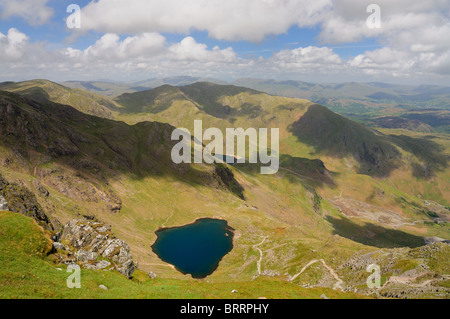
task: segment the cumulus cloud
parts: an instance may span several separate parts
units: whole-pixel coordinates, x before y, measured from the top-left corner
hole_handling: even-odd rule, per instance
[[[22,33],[14,28],[10,28],[6,36],[0,32],[0,60],[7,62],[20,60],[22,57],[28,44],[28,40],[29,38],[26,34]]]
[[[84,50],[76,50],[69,47],[65,52],[66,56],[73,58],[82,59],[86,61],[94,61],[113,62],[126,60],[131,61],[150,62],[158,59],[178,61],[195,61],[207,63],[210,62],[232,62],[237,59],[236,55],[231,47],[222,50],[217,46],[211,50],[204,44],[196,42],[191,36],[184,38],[181,42],[168,45],[164,36],[157,33],[145,33],[120,40],[119,34],[107,33],[93,44]]]
[[[432,26],[438,27],[448,24],[449,20],[450,6],[450,2],[445,0],[430,0],[426,1],[416,0],[376,0],[378,1],[366,0],[354,1],[352,0],[333,0],[333,9],[325,14],[321,23],[322,29],[320,36],[321,40],[327,43],[336,43],[353,42],[361,40],[368,37],[378,37],[382,36],[394,43],[398,35],[407,32],[414,32],[427,27]],[[379,7],[381,11],[381,28],[369,28],[366,23],[368,18],[371,13],[366,10],[371,3],[376,3]]]
[[[92,30],[109,33],[169,32],[188,34],[192,30],[207,31],[210,37],[222,40],[239,40],[260,41],[269,35],[276,35],[284,33],[293,25],[306,26],[312,26],[318,23],[323,18],[323,13],[331,8],[331,0],[244,0],[192,0],[188,1],[182,0],[134,0],[131,6],[128,0],[101,0],[90,3],[82,9],[82,30]]]
[[[7,19],[11,17],[19,17],[23,18],[27,21],[32,25],[42,25],[50,20],[54,13],[53,9],[47,5],[48,0],[0,0],[0,19]]]
[[[128,37],[121,41],[119,35],[109,33],[104,35],[93,45],[84,50],[83,55],[90,58],[97,58],[109,60],[114,59],[132,59],[138,57],[144,59],[158,55],[165,50],[165,38],[161,35],[157,33],[144,33],[136,36]]]
[[[106,33],[85,49],[66,48],[56,49],[39,42],[31,42],[27,35],[14,28],[10,29],[6,34],[0,33],[0,73],[5,80],[37,78],[48,78],[56,80],[83,80],[103,78],[107,77],[112,80],[128,80],[179,75],[215,77],[231,80],[240,77],[289,78],[313,81],[350,80],[385,80],[387,76],[408,79],[436,79],[450,75],[450,52],[444,44],[438,42],[436,38],[446,33],[446,25],[435,29],[436,37],[426,37],[427,29],[417,35],[418,42],[415,43],[403,34],[403,42],[394,47],[387,45],[382,48],[365,52],[354,57],[342,58],[332,48],[325,46],[310,46],[276,51],[269,57],[239,56],[231,47],[221,48],[217,46],[211,48],[189,36],[176,43],[169,43],[163,35],[155,32],[146,32],[130,36],[123,36],[113,33]]]
[[[127,0],[100,0],[91,2],[82,9],[82,31],[93,31],[107,33],[83,55],[96,56],[135,57],[127,41],[134,42],[138,49],[143,42],[141,38],[143,34],[176,33],[186,34],[187,38],[169,47],[161,42],[155,43],[149,40],[149,46],[135,51],[143,55],[152,48],[167,55],[165,61],[182,61],[193,69],[194,63],[233,63],[242,70],[265,68],[276,73],[280,71],[303,74],[307,72],[333,72],[346,69],[367,74],[390,74],[395,76],[430,73],[447,74],[450,52],[450,41],[444,41],[450,33],[450,0],[376,0],[381,10],[381,28],[370,28],[366,22],[371,12],[366,11],[373,0],[245,0],[191,0],[134,0],[131,6]],[[319,27],[318,39],[322,42],[322,47],[305,47],[277,52],[269,59],[240,59],[232,48],[221,49],[217,47],[209,50],[204,44],[198,43],[189,35],[193,30],[206,31],[210,37],[220,40],[236,40],[261,41],[268,36],[286,33],[292,26],[307,27]],[[326,45],[357,42],[372,38],[383,44],[383,48],[361,54],[344,61]],[[117,34],[138,34],[135,39],[120,41]],[[113,47],[117,54],[111,53]]]
[[[141,78],[149,72],[161,75],[190,74],[228,76],[266,76],[289,75],[293,77],[309,74],[323,75],[338,74],[345,80],[351,75],[395,76],[401,77],[450,75],[450,43],[447,39],[450,32],[450,0],[375,0],[381,9],[381,28],[369,28],[366,23],[368,16],[367,8],[374,0],[226,0],[132,0],[99,0],[89,2],[81,11],[81,29],[72,29],[74,39],[80,32],[93,31],[103,34],[96,41],[84,49],[65,48],[60,50],[47,50],[44,43],[30,42],[28,36],[13,28],[5,34],[0,33],[0,64],[3,72],[21,68],[35,74],[49,72],[69,72],[72,78],[77,76],[97,78],[106,73]],[[209,47],[205,44],[197,42],[192,35],[193,30],[206,31],[211,38],[230,41],[245,40],[259,42],[270,36],[286,33],[293,26],[317,28],[320,45],[302,47],[276,52],[270,57],[242,57],[231,47]],[[35,25],[47,23],[54,13],[46,0],[0,0],[0,18],[21,17]],[[351,57],[342,58],[327,45],[363,41],[372,38],[383,47]],[[172,33],[185,34],[185,38],[175,43],[169,43],[161,33]],[[69,73],[62,73],[66,78]]]
[[[198,43],[195,40],[195,39],[189,36],[185,38],[179,43],[172,45],[169,49],[172,58],[176,60],[204,61],[227,62],[231,62],[236,61],[237,57],[233,49],[229,46],[227,49],[221,50],[217,45],[211,50],[207,50],[207,45]]]
[[[417,65],[418,61],[416,57],[409,53],[395,50],[391,48],[386,47],[384,48],[366,52],[365,54],[359,55],[352,59],[348,62],[351,67],[362,69],[367,74],[388,74],[396,76],[405,75],[413,70]]]
[[[305,48],[301,47],[291,50],[283,50],[277,53],[273,56],[271,60],[279,64],[283,64],[290,68],[294,66],[299,68],[306,67],[312,68],[322,66],[338,65],[342,62],[340,57],[332,51],[334,50],[327,47],[318,47],[310,46]]]
[[[450,1],[444,0],[431,0],[427,1],[411,0],[380,0],[376,1],[381,10],[381,28],[370,29],[366,23],[369,13],[364,9],[374,1],[370,0],[353,1],[349,0],[335,0],[331,11],[321,24],[320,40],[325,43],[342,43],[357,42],[365,39],[372,38],[383,44],[383,48],[366,52],[348,60],[348,65],[351,69],[360,70],[369,75],[377,74],[387,76],[408,77],[429,74],[443,74],[450,75],[449,61],[450,51],[450,41],[446,41],[450,32]]]
[[[63,75],[72,79],[98,78],[98,74],[105,74],[116,79],[133,79],[140,78],[144,74],[151,76],[164,76],[184,74],[197,75],[228,73],[223,71],[226,65],[233,64],[235,72],[239,65],[245,65],[246,61],[239,59],[232,48],[220,49],[218,46],[211,48],[204,44],[196,42],[194,38],[189,36],[177,43],[168,43],[163,35],[156,33],[144,33],[134,36],[129,36],[121,39],[118,34],[108,33],[101,37],[93,44],[83,50],[76,49],[69,47],[55,52],[48,52],[52,60],[43,58],[48,69],[53,65],[53,72],[71,71]]]

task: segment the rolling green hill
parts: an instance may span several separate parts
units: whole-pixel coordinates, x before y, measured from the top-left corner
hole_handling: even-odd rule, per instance
[[[233,84],[283,96],[307,98],[316,103],[324,105],[336,112],[344,114],[350,114],[353,112],[357,114],[368,112],[372,109],[382,108],[383,109],[398,105],[407,109],[416,108],[429,108],[450,109],[450,87],[429,85],[414,86],[408,85],[400,85],[376,82],[360,83],[353,82],[343,83],[326,83],[322,84],[297,81],[281,81],[244,78],[233,82]]]
[[[13,92],[42,103],[49,101],[62,104],[69,105],[80,111],[88,114],[111,119],[113,118],[113,111],[119,107],[115,102],[106,97],[82,90],[78,89],[71,89],[62,85],[46,80],[32,80],[17,83],[13,82],[8,82],[0,83],[0,90]]]
[[[0,194],[11,202],[26,193],[34,195],[38,205],[51,221],[56,232],[71,219],[82,218],[107,223],[117,237],[127,242],[139,269],[130,281],[118,273],[84,269],[87,295],[95,297],[167,297],[191,298],[319,297],[323,292],[329,297],[358,297],[354,291],[367,295],[373,294],[365,285],[367,264],[377,263],[383,266],[382,296],[435,297],[449,293],[445,276],[449,270],[447,244],[440,243],[425,246],[425,238],[434,237],[449,238],[450,173],[447,164],[450,148],[448,136],[442,133],[423,133],[386,129],[378,132],[351,121],[307,100],[274,96],[243,88],[205,83],[196,83],[183,87],[166,86],[118,97],[115,120],[89,115],[66,105],[8,92],[0,92],[0,173],[6,185],[20,185],[21,192],[16,194],[8,187]],[[280,169],[276,175],[263,175],[251,164],[234,165],[173,164],[169,153],[175,143],[170,137],[174,127],[192,128],[194,119],[202,119],[205,127],[276,127],[280,129]],[[193,280],[159,259],[151,249],[158,228],[184,225],[204,217],[225,219],[235,231],[233,250],[223,258],[217,270],[203,281]],[[1,213],[0,232],[8,235],[0,238],[2,257],[20,253],[9,243],[23,240],[12,235],[13,225],[20,223],[29,229],[23,232],[36,237],[40,254],[30,259],[29,254],[19,255],[16,262],[9,263],[0,280],[4,297],[80,297],[80,292],[63,290],[67,276],[54,269],[64,267],[43,249],[51,233],[40,232],[31,219],[18,214]],[[20,280],[22,275],[37,278],[39,283],[34,291],[30,282]],[[391,284],[396,276],[404,276],[408,281]],[[39,272],[39,268],[58,274],[52,277]],[[157,273],[157,280],[150,280],[145,272]],[[26,270],[25,263],[35,265],[36,272]],[[100,283],[112,288],[106,292],[97,288]],[[57,292],[48,288],[54,285],[61,287]],[[25,213],[10,205],[14,213]],[[230,294],[233,289],[239,290],[238,296]]]
[[[360,124],[347,119],[333,112],[322,106],[316,104],[309,107],[308,111],[297,121],[292,124],[291,131],[298,139],[311,145],[318,151],[322,151],[333,156],[344,157],[349,155],[355,158],[361,165],[360,172],[372,175],[379,175],[384,176],[388,175],[391,170],[395,168],[400,157],[400,152],[389,141],[383,134],[369,129]]]
[[[375,176],[387,176],[395,168],[403,165],[401,152],[398,148],[404,147],[403,151],[411,152],[411,148],[407,148],[386,136],[379,131],[371,129],[337,114],[324,107],[305,100],[273,96],[257,91],[233,86],[208,83],[197,83],[186,86],[176,87],[166,85],[155,89],[120,96],[115,100],[124,107],[118,117],[129,123],[134,123],[144,120],[156,120],[192,129],[194,119],[202,119],[205,126],[222,128],[229,127],[279,127],[281,134],[281,146],[286,154],[298,156],[297,150],[309,148],[308,153],[302,152],[301,156],[312,158],[325,155],[338,158],[350,157],[356,160],[355,171]],[[421,144],[420,140],[411,139],[412,143]]]
[[[305,98],[327,107],[331,110],[352,119],[374,127],[405,129],[413,131],[421,131],[428,132],[432,130],[449,133],[450,95],[450,88],[445,86],[429,85],[414,86],[408,85],[400,85],[376,82],[362,83],[328,83],[322,84],[297,81],[280,81],[245,78],[237,80],[233,84],[254,89],[281,96]],[[387,118],[392,119],[387,122]]]
[[[10,212],[0,212],[0,261],[2,265],[0,269],[0,298],[26,299],[31,298],[65,298],[120,299],[124,297],[138,299],[172,299],[181,298],[192,299],[209,298],[238,299],[255,299],[259,297],[274,298],[298,298],[302,299],[319,298],[324,293],[331,298],[365,298],[362,294],[344,293],[328,288],[315,288],[309,289],[267,278],[263,278],[250,282],[217,283],[213,285],[203,281],[193,280],[176,280],[164,278],[150,279],[143,271],[138,271],[130,281],[117,272],[110,272],[82,269],[81,274],[81,289],[68,289],[65,282],[71,273],[66,272],[67,267],[55,264],[51,252],[52,245],[48,233],[44,232],[32,219]],[[235,289],[239,290],[239,295],[231,292]],[[100,285],[106,286],[108,290],[100,289]]]

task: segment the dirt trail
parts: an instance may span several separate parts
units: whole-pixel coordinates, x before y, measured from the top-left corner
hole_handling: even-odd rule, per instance
[[[169,220],[174,214],[175,209],[174,211],[173,207],[170,214],[166,219],[165,221],[161,226],[162,228],[166,227],[166,225]]]
[[[413,284],[410,282],[414,282],[417,278],[426,274],[427,273],[422,273],[415,276],[390,276],[386,282],[385,282],[381,288],[381,289],[385,287],[388,283],[395,283],[402,284],[410,286],[408,287],[420,288],[424,287],[433,282],[441,280],[442,279],[430,279],[418,284]],[[450,276],[445,276],[444,274],[444,279],[446,279],[450,278]]]
[[[333,289],[338,289],[343,290],[344,286],[344,282],[343,281],[337,274],[334,269],[327,265],[325,261],[322,259],[316,260],[318,259],[313,259],[304,266],[299,273],[295,274],[290,280],[291,282],[293,281],[300,275],[310,266],[315,263],[320,262],[322,263],[325,268],[329,271],[331,275],[335,278],[336,282],[333,286]]]
[[[176,270],[176,267],[170,264],[153,263],[149,263],[141,262],[138,264],[142,265],[159,266],[172,268],[172,269]]]
[[[259,251],[260,255],[260,257],[258,261],[257,262],[257,271],[258,275],[261,275],[261,265],[263,257],[263,253],[261,249],[259,248],[258,247],[264,243],[264,242],[268,237],[269,236],[265,236],[262,241],[258,244],[252,246],[254,249]]]

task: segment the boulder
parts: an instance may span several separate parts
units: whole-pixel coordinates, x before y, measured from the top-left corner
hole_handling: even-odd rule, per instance
[[[54,250],[65,250],[65,246],[62,243],[58,242],[53,242],[53,246]]]
[[[128,244],[122,240],[117,238],[111,231],[110,227],[104,224],[99,222],[76,219],[69,222],[65,225],[62,232],[60,241],[72,247],[74,252],[74,256],[88,268],[95,269],[103,269],[113,263],[114,268],[121,273],[129,278],[131,277],[136,268],[132,258]],[[100,256],[110,261],[109,264],[97,260]]]
[[[105,260],[101,260],[101,261],[90,263],[85,263],[84,265],[86,269],[88,269],[101,270],[106,268],[110,266],[111,264],[111,262]]]

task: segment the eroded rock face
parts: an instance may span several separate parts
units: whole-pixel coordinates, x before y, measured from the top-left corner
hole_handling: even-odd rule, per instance
[[[38,202],[34,193],[24,186],[16,183],[10,183],[0,175],[0,209],[2,206],[5,208],[0,210],[4,210],[6,209],[13,212],[19,213],[32,218],[40,225],[44,228],[52,231],[55,229],[50,219]]]
[[[67,246],[66,249],[70,251],[75,250],[73,254],[77,260],[83,263],[87,268],[94,269],[103,269],[110,265],[106,260],[99,260],[99,258],[104,258],[112,262],[114,268],[129,278],[131,277],[136,268],[132,258],[128,244],[122,240],[117,238],[111,231],[110,227],[102,223],[93,221],[79,220],[72,220],[65,225],[63,229],[60,241]]]

